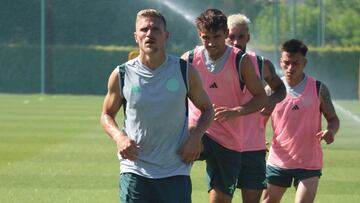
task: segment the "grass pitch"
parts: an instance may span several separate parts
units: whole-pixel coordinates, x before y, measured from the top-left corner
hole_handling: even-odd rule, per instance
[[[0,94],[0,202],[8,203],[35,202],[62,202],[119,202],[118,193],[118,177],[119,167],[115,152],[116,148],[114,144],[101,129],[99,121],[103,98],[102,96],[75,96],[53,95],[22,95]],[[315,202],[360,202],[360,194],[358,190],[360,186],[360,176],[358,172],[360,168],[360,123],[347,114],[338,112],[341,122],[341,128],[333,145],[324,145],[324,168]],[[192,170],[193,194],[193,203],[209,202],[206,190],[205,169],[205,162],[196,162]],[[360,116],[360,101],[337,101],[337,104],[349,110],[356,116]],[[290,188],[283,198],[283,202],[293,202],[294,196],[294,189]],[[241,202],[240,192],[237,190],[233,202]],[[121,111],[118,117],[118,124],[122,123]]]

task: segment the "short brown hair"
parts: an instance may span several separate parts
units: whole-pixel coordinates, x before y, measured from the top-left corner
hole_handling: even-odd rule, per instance
[[[221,11],[217,9],[208,9],[202,13],[197,17],[195,22],[196,22],[197,29],[200,31],[205,31],[216,32],[219,30],[227,31],[228,27],[227,26],[227,18],[225,14]]]

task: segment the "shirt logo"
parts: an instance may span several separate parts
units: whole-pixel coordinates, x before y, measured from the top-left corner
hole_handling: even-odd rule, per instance
[[[236,188],[235,184],[234,184],[230,186],[229,185],[228,189],[230,193],[234,193],[234,192]]]
[[[299,110],[299,109],[298,105],[295,104],[292,108],[291,110]]]
[[[168,90],[171,92],[175,92],[179,89],[180,85],[178,81],[179,80],[177,80],[173,78],[172,78],[168,80],[166,84],[167,91]]]
[[[139,93],[141,89],[140,86],[134,86],[131,88],[131,92],[135,93]]]
[[[209,88],[218,88],[217,84],[215,82],[211,84]]]

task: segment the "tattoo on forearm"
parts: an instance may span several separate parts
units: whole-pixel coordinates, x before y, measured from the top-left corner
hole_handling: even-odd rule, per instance
[[[268,62],[268,66],[269,74],[269,78],[270,80],[274,80],[276,77],[277,76],[274,65],[269,61]]]
[[[321,107],[321,111],[322,111],[325,117],[326,117],[330,114],[336,113],[335,112],[335,111],[328,88],[323,84],[320,87],[320,96],[322,103]]]

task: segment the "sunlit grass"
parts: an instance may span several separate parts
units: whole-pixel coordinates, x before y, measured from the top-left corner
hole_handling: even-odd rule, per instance
[[[115,145],[102,130],[98,120],[100,114],[103,96],[24,95],[0,94],[0,202],[108,202],[119,202],[118,193],[118,180],[119,168],[115,153]],[[321,179],[316,202],[360,202],[360,196],[358,190],[360,186],[360,176],[358,172],[360,168],[360,148],[359,123],[355,122],[350,118],[339,113],[342,126],[333,145],[324,146],[324,161],[325,165]],[[208,202],[205,174],[205,162],[196,162],[192,170],[193,193],[192,197],[194,203]],[[338,104],[360,116],[360,106],[358,101],[337,101]],[[284,197],[284,202],[293,202],[294,191],[291,187]],[[236,191],[234,202],[241,202],[240,192]],[[122,124],[122,116],[119,112],[118,123]]]

